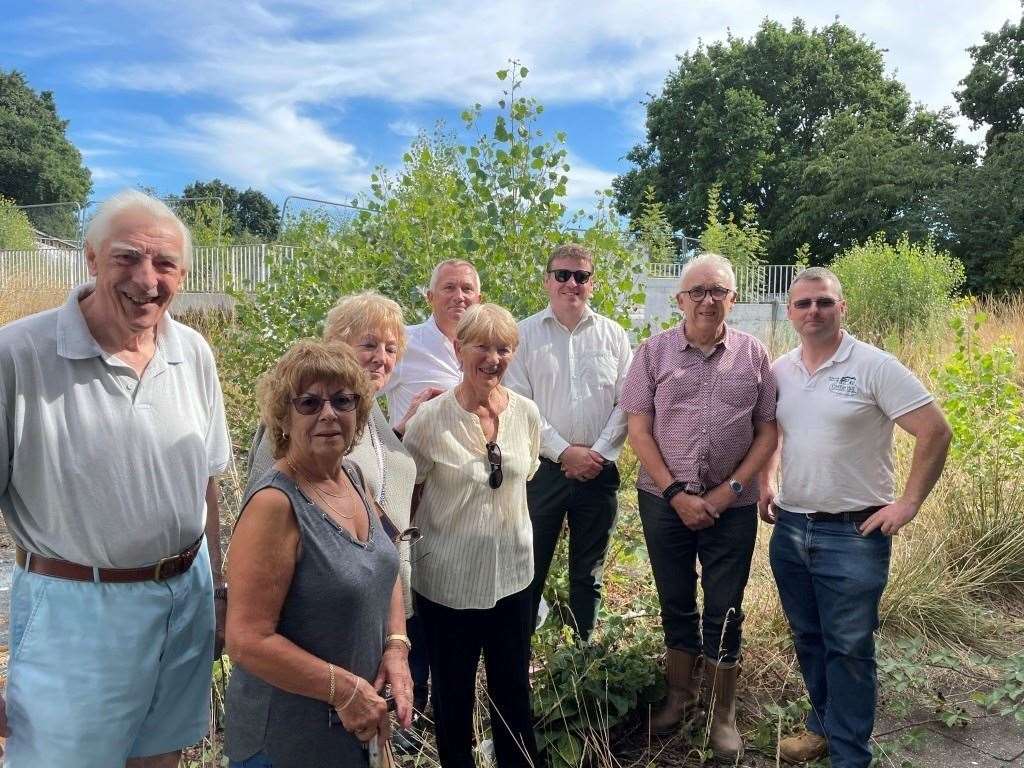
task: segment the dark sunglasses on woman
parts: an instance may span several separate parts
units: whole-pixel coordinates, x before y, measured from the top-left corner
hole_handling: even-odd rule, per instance
[[[576,283],[580,285],[587,283],[592,276],[592,272],[581,270],[555,269],[548,270],[548,274],[553,275],[555,280],[560,283],[564,283],[568,281],[570,277],[574,278]]]
[[[489,486],[493,489],[498,489],[501,485],[503,481],[502,466],[502,455],[500,447],[494,442],[486,443],[487,457],[490,467],[490,473],[488,479]]]
[[[321,412],[325,403],[329,401],[334,412],[345,412],[354,410],[359,403],[360,395],[338,392],[326,398],[311,394],[303,394],[293,398],[291,402],[296,411],[303,415],[316,415]]]

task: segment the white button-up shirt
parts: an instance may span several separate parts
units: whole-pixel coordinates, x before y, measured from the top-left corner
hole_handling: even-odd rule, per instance
[[[432,314],[425,323],[406,327],[407,347],[404,356],[396,366],[384,391],[387,398],[389,422],[393,428],[401,421],[416,395],[424,389],[431,386],[446,390],[450,389],[461,381],[462,375],[452,342],[440,331]]]
[[[586,308],[578,324],[571,330],[562,325],[549,306],[519,323],[519,347],[504,379],[507,386],[536,402],[542,418],[541,455],[554,461],[572,444],[587,445],[610,461],[617,459],[625,440],[627,428],[626,416],[618,406],[622,386],[633,356],[627,334],[617,323]]]

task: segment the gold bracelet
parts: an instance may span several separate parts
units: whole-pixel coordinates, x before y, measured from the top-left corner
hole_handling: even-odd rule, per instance
[[[336,684],[335,669],[334,664],[328,663],[329,675],[329,695],[328,702],[332,707],[335,702]]]
[[[393,642],[399,642],[403,644],[409,652],[411,651],[412,645],[410,638],[405,634],[393,633],[387,635],[385,639],[385,647]]]

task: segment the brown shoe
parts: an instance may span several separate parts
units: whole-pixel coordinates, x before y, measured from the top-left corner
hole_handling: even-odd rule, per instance
[[[735,662],[729,665],[717,664],[709,659],[705,659],[706,670],[704,680],[704,685],[710,718],[709,742],[715,757],[731,760],[735,760],[743,755],[743,742],[736,724],[736,693],[739,664]]]
[[[798,764],[820,759],[828,755],[828,743],[826,738],[816,733],[805,730],[800,733],[785,738],[780,741],[778,746],[781,759],[788,763]]]
[[[681,722],[693,716],[697,702],[700,682],[701,656],[670,648],[666,655],[666,680],[668,688],[667,694],[661,705],[650,717],[650,731],[657,735],[669,735],[675,732]]]

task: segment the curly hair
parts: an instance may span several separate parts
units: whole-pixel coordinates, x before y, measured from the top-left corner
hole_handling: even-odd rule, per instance
[[[270,369],[261,376],[257,384],[257,396],[261,415],[275,460],[283,457],[287,452],[289,441],[286,428],[291,416],[291,399],[313,384],[323,382],[337,384],[359,396],[356,412],[356,429],[352,442],[346,449],[347,454],[360,439],[374,401],[375,392],[365,372],[358,362],[350,346],[340,341],[325,342],[314,339],[303,339],[294,343]]]

